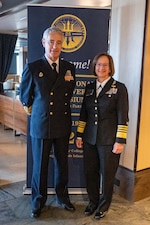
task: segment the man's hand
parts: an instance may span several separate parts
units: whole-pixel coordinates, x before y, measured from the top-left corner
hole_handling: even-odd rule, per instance
[[[82,148],[83,144],[82,138],[77,138],[76,140],[76,144],[77,148]]]
[[[32,106],[26,107],[28,106],[24,106],[24,109],[27,114],[27,115],[31,115],[32,110]]]

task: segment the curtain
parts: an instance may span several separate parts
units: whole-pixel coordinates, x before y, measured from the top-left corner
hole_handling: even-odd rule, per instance
[[[7,76],[11,63],[15,47],[18,35],[4,34],[0,34],[0,93],[4,92],[3,91],[3,83],[5,80]]]

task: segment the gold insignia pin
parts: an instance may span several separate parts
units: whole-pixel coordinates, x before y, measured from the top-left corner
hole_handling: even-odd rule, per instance
[[[41,71],[39,74],[39,77],[43,77],[43,73]]]

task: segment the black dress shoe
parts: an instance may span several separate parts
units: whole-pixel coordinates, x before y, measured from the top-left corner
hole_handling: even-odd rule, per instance
[[[94,219],[98,220],[102,218],[106,215],[107,211],[102,212],[100,211],[96,211],[94,218]]]
[[[31,214],[31,218],[38,218],[40,216],[41,212],[41,210],[39,209],[37,210],[32,210]]]
[[[88,216],[93,214],[97,207],[97,206],[91,203],[89,203],[84,212],[84,214]]]
[[[65,203],[58,201],[57,201],[60,206],[65,209],[69,211],[75,211],[75,207],[73,205],[70,201],[66,201]]]

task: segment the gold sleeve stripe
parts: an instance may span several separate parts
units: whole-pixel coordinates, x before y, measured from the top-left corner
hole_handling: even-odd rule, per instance
[[[82,121],[79,121],[78,123],[77,132],[82,133],[83,133],[85,128],[86,122]]]
[[[118,125],[116,137],[118,138],[122,138],[126,139],[127,137],[127,132],[128,126],[126,125]]]

